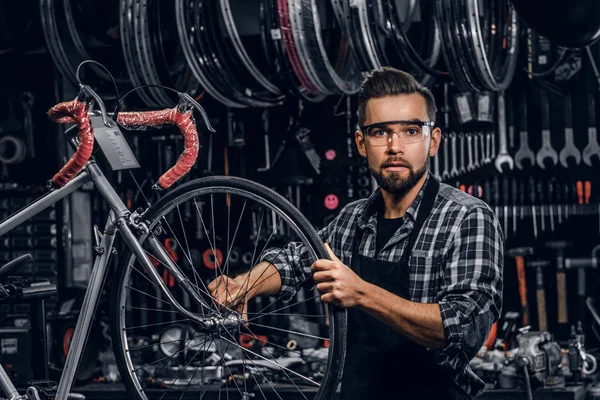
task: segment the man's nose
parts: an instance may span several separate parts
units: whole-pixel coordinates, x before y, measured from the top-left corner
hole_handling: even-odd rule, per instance
[[[388,152],[393,153],[403,153],[404,151],[405,145],[401,139],[400,133],[394,131],[388,139],[388,144],[387,148]]]

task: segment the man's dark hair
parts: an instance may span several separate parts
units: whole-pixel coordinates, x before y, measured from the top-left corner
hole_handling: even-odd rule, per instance
[[[365,112],[367,101],[372,98],[378,98],[403,94],[420,93],[426,101],[428,116],[431,121],[435,121],[437,109],[433,95],[429,89],[423,86],[410,74],[400,70],[390,67],[382,67],[371,72],[364,81],[358,94],[358,111],[357,111],[359,126],[363,126],[366,118]]]

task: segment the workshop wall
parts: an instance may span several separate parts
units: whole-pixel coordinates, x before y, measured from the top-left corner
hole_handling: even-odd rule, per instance
[[[597,137],[600,43],[580,43],[564,48],[559,38],[541,36],[506,0],[483,1],[493,10],[506,8],[509,14],[481,12],[478,38],[456,29],[460,6],[449,0],[415,2],[417,9],[394,1],[346,1],[318,2],[321,25],[317,34],[305,8],[305,20],[292,23],[279,16],[291,5],[311,2],[230,0],[231,21],[222,18],[217,2],[156,1],[134,13],[148,22],[146,32],[126,15],[137,1],[65,2],[65,10],[48,7],[54,0],[2,2],[0,11],[0,220],[47,192],[46,183],[72,154],[62,137],[64,127],[52,123],[45,112],[56,103],[74,99],[78,93],[75,71],[82,61],[90,58],[103,64],[113,76],[121,96],[118,104],[112,81],[104,71],[92,64],[81,67],[81,80],[98,92],[109,111],[140,111],[174,107],[178,97],[169,91],[147,87],[122,97],[128,90],[141,85],[163,85],[189,94],[205,108],[216,134],[199,128],[201,149],[195,166],[177,185],[205,176],[228,175],[247,178],[273,188],[291,202],[318,229],[327,225],[347,203],[369,196],[375,187],[365,161],[355,149],[356,92],[367,71],[387,64],[409,71],[434,92],[439,110],[437,121],[443,132],[443,143],[430,171],[442,181],[485,200],[498,216],[505,237],[504,306],[496,335],[487,352],[517,350],[519,329],[529,325],[532,332],[549,332],[566,354],[585,338],[585,348],[596,355],[600,342],[594,304],[600,301],[597,246],[600,242],[600,148]],[[44,278],[59,286],[58,297],[47,302],[51,337],[48,353],[56,376],[65,364],[65,351],[92,268],[95,226],[103,226],[109,211],[101,198],[87,187],[18,230],[0,238],[0,265],[30,251],[35,261],[21,272],[29,277]],[[150,188],[162,173],[172,166],[183,149],[183,139],[176,128],[167,126],[142,130],[122,130],[142,168],[114,173],[96,146],[94,156],[130,209],[141,208],[165,195]],[[108,324],[108,304],[101,303],[92,341],[98,350],[91,349],[78,378],[81,384],[104,379],[113,360],[98,362],[108,346],[107,334],[100,333]],[[30,326],[31,312],[29,305],[0,305],[0,323],[2,327]],[[512,389],[518,385],[508,378],[502,386],[498,370],[488,371],[483,367],[477,373],[485,377],[490,389]],[[495,364],[482,353],[473,367]],[[384,29],[376,18],[396,21]],[[573,336],[572,327],[580,325],[583,336]],[[305,43],[298,43],[302,32],[308,32]],[[571,382],[581,372],[572,367]],[[589,374],[587,383],[595,383],[596,375]],[[195,5],[183,13],[183,3]],[[340,26],[339,12],[348,19]]]

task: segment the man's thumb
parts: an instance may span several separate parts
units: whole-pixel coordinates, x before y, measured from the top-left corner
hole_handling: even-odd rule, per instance
[[[324,243],[325,248],[328,254],[332,260],[336,261],[340,261],[339,259],[334,253],[330,247],[328,243]]]

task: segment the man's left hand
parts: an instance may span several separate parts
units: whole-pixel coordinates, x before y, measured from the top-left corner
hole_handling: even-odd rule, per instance
[[[317,285],[317,289],[321,294],[321,300],[326,303],[331,303],[346,308],[354,307],[358,304],[365,291],[366,282],[359,277],[356,273],[337,258],[327,243],[324,243],[325,247],[332,260],[320,259],[314,262],[311,266],[311,270],[313,273],[313,278]]]

